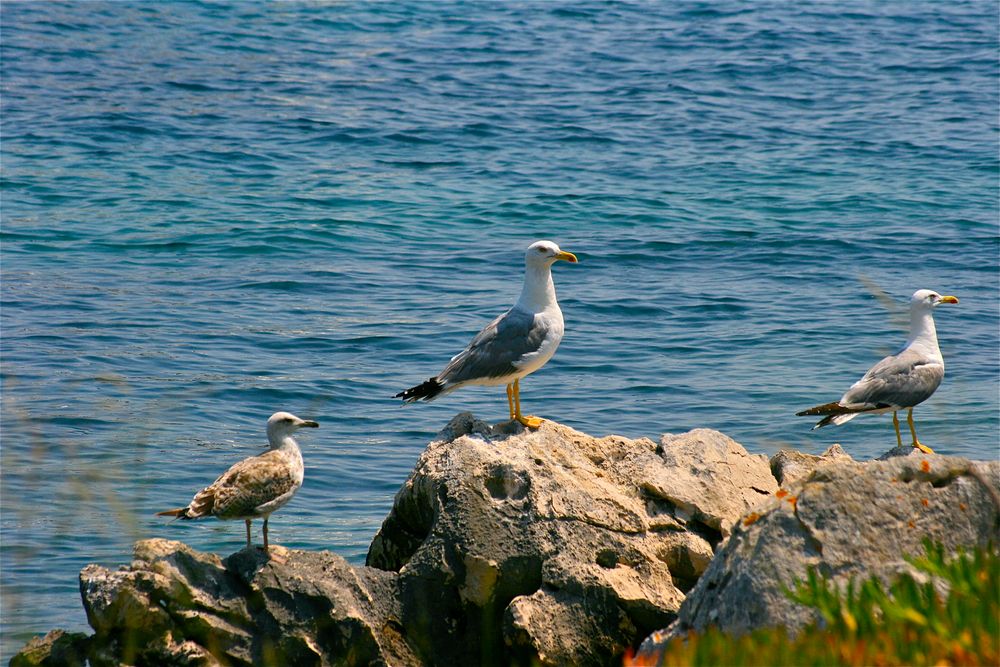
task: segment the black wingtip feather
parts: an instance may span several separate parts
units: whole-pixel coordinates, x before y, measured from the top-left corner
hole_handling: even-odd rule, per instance
[[[394,398],[402,398],[405,403],[409,403],[419,400],[429,401],[442,392],[444,386],[435,378],[431,378],[421,384],[410,388],[395,395]]]
[[[796,413],[796,416],[831,415],[834,416],[853,412],[853,410],[840,405],[838,401],[821,405],[805,410]]]
[[[166,516],[183,519],[189,519],[193,517],[188,516],[188,507],[179,508],[160,512],[156,512],[156,516]]]

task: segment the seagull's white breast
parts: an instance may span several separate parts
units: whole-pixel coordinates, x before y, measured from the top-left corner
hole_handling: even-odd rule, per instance
[[[547,333],[537,351],[524,355],[515,365],[519,370],[518,376],[523,377],[539,369],[553,357],[560,343],[564,333],[564,320],[560,309],[556,306],[545,310],[535,315],[535,324],[543,327]]]

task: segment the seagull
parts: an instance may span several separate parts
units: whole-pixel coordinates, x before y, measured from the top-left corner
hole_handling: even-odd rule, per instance
[[[270,449],[262,454],[248,458],[232,466],[209,486],[198,492],[186,507],[160,512],[156,516],[170,516],[188,520],[212,516],[223,520],[244,519],[246,526],[247,547],[251,547],[251,521],[255,518],[263,518],[263,550],[268,552],[268,517],[292,498],[303,482],[304,468],[300,450],[292,434],[301,427],[318,428],[318,422],[301,419],[287,412],[277,412],[268,419],[267,432]]]
[[[913,407],[928,399],[939,386],[944,376],[944,362],[938,343],[932,312],[939,304],[956,304],[960,302],[955,296],[942,296],[931,290],[921,289],[912,294],[910,305],[910,332],[906,344],[896,353],[881,360],[847,391],[839,401],[817,406],[797,413],[797,416],[826,415],[813,428],[819,428],[832,423],[837,425],[845,423],[859,414],[892,412],[898,447],[902,445],[897,410],[908,408],[907,420],[912,437],[912,446],[926,453],[934,453],[931,448],[919,442],[915,430],[913,418]]]
[[[564,260],[575,264],[578,260],[574,254],[560,250],[559,245],[542,239],[530,245],[525,252],[525,277],[522,291],[516,304],[485,327],[462,352],[453,357],[438,375],[393,396],[407,403],[419,400],[430,401],[466,385],[506,386],[510,419],[515,420],[529,428],[538,428],[544,420],[538,417],[522,415],[520,405],[519,380],[542,367],[554,354],[564,334],[564,320],[556,298],[550,267],[557,261]]]

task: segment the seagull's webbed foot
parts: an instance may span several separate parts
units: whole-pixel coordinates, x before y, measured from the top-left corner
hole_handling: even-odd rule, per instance
[[[508,385],[508,397],[513,399],[512,408],[512,418],[528,428],[535,429],[539,428],[545,420],[539,417],[529,415],[527,416],[521,414],[520,398],[519,393],[519,379]]]
[[[545,420],[542,418],[536,416],[526,415],[519,415],[514,418],[521,424],[528,428],[535,429],[539,428]]]
[[[934,453],[932,449],[919,442],[915,429],[913,417],[913,409],[912,407],[908,409],[907,420],[912,437],[912,446],[927,454]]]

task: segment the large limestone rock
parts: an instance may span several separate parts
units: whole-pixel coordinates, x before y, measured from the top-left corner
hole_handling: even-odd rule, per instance
[[[814,619],[810,612],[789,600],[781,590],[804,578],[810,565],[836,581],[845,582],[850,577],[876,575],[888,579],[909,567],[903,556],[923,554],[922,540],[930,538],[951,550],[998,541],[1000,462],[974,463],[961,458],[923,454],[910,448],[905,455],[866,463],[844,462],[838,455],[780,490],[770,502],[745,516],[682,605],[677,621],[667,631],[657,633],[643,644],[641,656],[652,657],[667,638],[713,626],[738,634],[763,626],[783,626],[795,630]]]
[[[431,651],[443,664],[514,663],[571,664],[610,664],[647,632],[673,619],[686,591],[707,566],[713,550],[738,517],[777,488],[765,457],[752,457],[734,441],[714,431],[698,430],[660,443],[616,437],[594,438],[549,421],[538,431],[513,433],[461,415],[455,418],[423,455],[396,498],[393,509],[370,548],[367,565],[400,572],[404,609],[433,608],[439,613],[419,617],[420,637],[448,637]]]
[[[594,438],[550,421],[530,433],[514,423],[492,427],[462,413],[425,449],[371,546],[366,567],[356,567],[327,552],[290,551],[274,546],[271,560],[254,548],[222,559],[164,539],[138,542],[132,564],[116,571],[92,565],[81,572],[81,591],[93,637],[51,635],[32,644],[20,655],[31,664],[51,664],[56,655],[85,655],[91,665],[528,665],[620,665],[622,654],[644,637],[674,620],[682,601],[739,517],[777,488],[764,457],[750,455],[725,435],[703,429],[659,442],[616,437]]]

